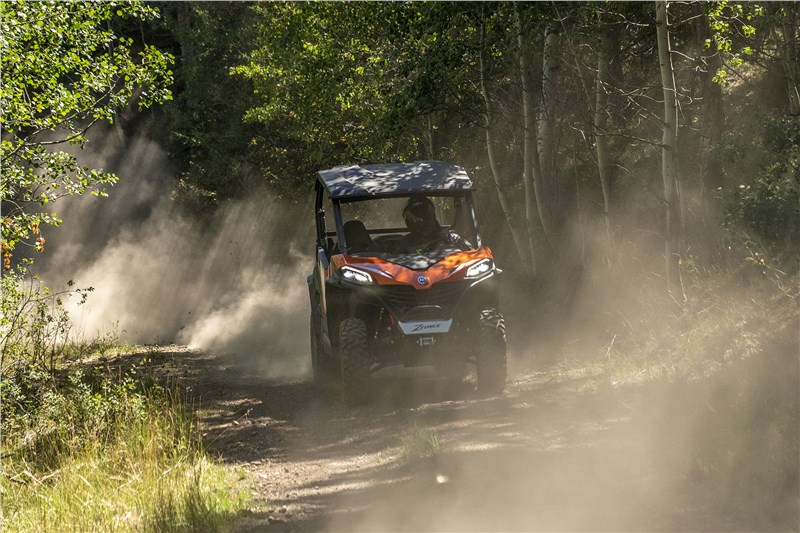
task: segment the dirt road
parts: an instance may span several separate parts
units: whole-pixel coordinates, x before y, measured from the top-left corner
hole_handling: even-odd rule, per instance
[[[376,392],[370,406],[355,408],[343,406],[336,389],[318,392],[310,381],[267,381],[244,362],[181,349],[172,357],[199,400],[210,449],[226,463],[250,472],[254,481],[252,511],[233,526],[238,531],[391,531],[692,530],[756,530],[791,529],[797,517],[777,516],[731,502],[719,480],[697,477],[688,416],[697,403],[672,386],[599,391],[590,377],[577,377],[556,366],[514,375],[503,397],[479,398],[469,382],[453,385],[424,372],[402,370],[375,378]]]

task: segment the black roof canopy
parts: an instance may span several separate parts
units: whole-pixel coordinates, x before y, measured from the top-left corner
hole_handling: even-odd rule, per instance
[[[328,170],[322,170],[318,172],[320,180],[333,199],[364,198],[386,196],[399,196],[417,193],[428,194],[472,190],[472,182],[462,167],[438,161],[418,161],[411,163],[400,163],[357,165],[341,165]]]

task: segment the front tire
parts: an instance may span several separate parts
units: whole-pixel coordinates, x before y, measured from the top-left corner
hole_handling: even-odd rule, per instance
[[[506,385],[507,371],[506,337],[504,319],[501,313],[493,308],[481,312],[480,323],[480,333],[479,351],[477,355],[477,385],[480,392],[487,394],[501,394]]]
[[[351,405],[362,404],[366,399],[370,370],[370,361],[368,349],[368,337],[366,325],[362,320],[354,318],[347,318],[340,323],[340,345],[342,378],[345,401]]]

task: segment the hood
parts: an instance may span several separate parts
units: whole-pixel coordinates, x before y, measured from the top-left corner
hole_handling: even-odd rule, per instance
[[[370,257],[375,257],[384,261],[399,265],[412,270],[425,270],[429,268],[451,255],[461,252],[461,250],[455,249],[443,249],[434,254],[390,254],[386,253],[376,254],[370,254]],[[355,261],[360,258],[357,256],[349,256]]]
[[[438,282],[446,280],[454,281],[464,279],[468,266],[486,258],[493,259],[491,250],[487,247],[481,247],[473,250],[463,251],[457,251],[439,256],[406,254],[402,255],[382,254],[374,254],[364,257],[340,254],[333,257],[332,262],[335,267],[340,268],[346,265],[352,266],[372,273],[374,281],[380,285],[410,284],[422,289],[428,288]],[[427,280],[424,284],[418,283],[421,276]]]

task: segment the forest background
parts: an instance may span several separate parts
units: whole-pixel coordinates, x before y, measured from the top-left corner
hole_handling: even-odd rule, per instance
[[[201,228],[216,223],[215,213],[245,199],[276,198],[305,217],[315,172],[338,164],[439,159],[463,165],[477,185],[481,230],[507,274],[505,290],[510,331],[524,331],[519,345],[536,344],[542,362],[572,358],[584,366],[601,361],[612,383],[703,377],[752,354],[776,338],[790,339],[792,357],[780,365],[797,371],[797,307],[800,248],[800,6],[793,2],[413,3],[386,2],[320,3],[174,2],[116,5],[3,2],[3,389],[4,447],[16,461],[11,476],[46,476],[66,460],[36,449],[87,441],[85,434],[54,424],[69,407],[56,393],[147,398],[149,388],[126,375],[123,388],[111,395],[104,379],[59,372],[105,344],[99,340],[67,344],[58,340],[70,329],[60,301],[31,277],[46,254],[46,239],[58,240],[58,215],[48,210],[62,195],[113,194],[116,176],[81,164],[62,146],[91,144],[94,123],[111,121],[126,139],[144,133],[166,151],[175,171],[165,189],[168,200]],[[91,430],[105,434],[130,402],[118,401],[118,410],[95,407],[88,400],[77,417],[103,420]],[[757,405],[779,419],[797,416],[797,403],[770,395]],[[769,456],[763,472],[795,471],[781,482],[797,487],[796,457]],[[270,240],[269,262],[289,262],[295,242]],[[564,341],[577,330],[588,340],[566,351]],[[146,429],[147,409],[126,413]],[[181,406],[161,391],[155,405]],[[238,505],[235,501],[213,508],[223,515]],[[192,458],[204,461],[201,448],[187,447]],[[184,504],[182,513],[209,518]],[[184,430],[194,436],[190,416]]]

